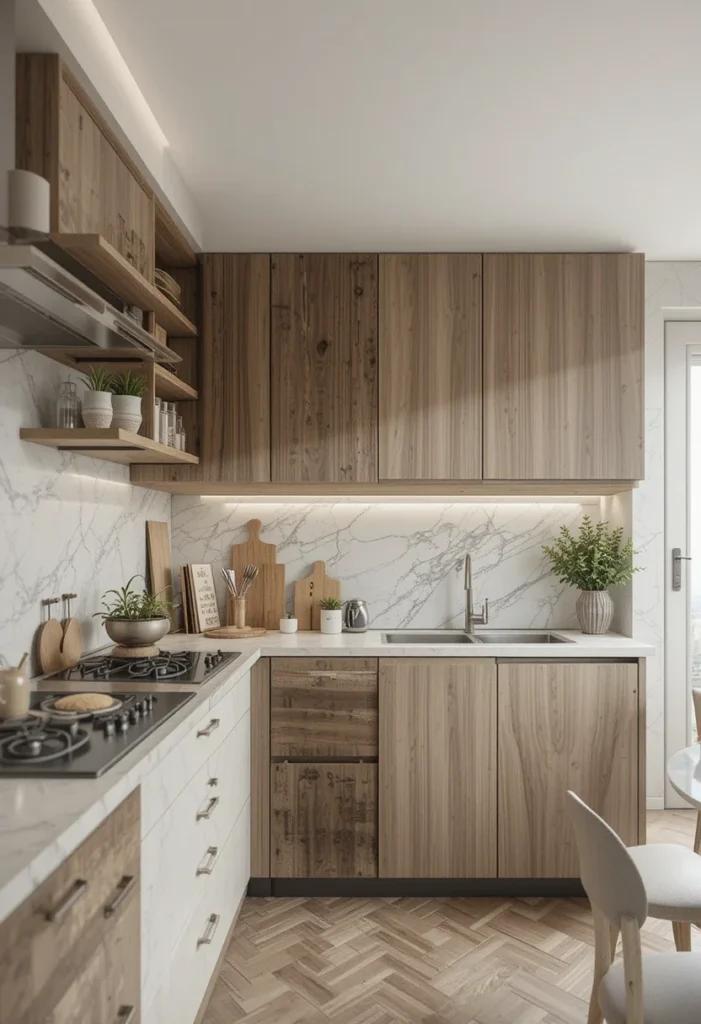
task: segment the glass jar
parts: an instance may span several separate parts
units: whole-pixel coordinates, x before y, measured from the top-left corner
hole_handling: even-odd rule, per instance
[[[175,447],[176,424],[177,416],[175,404],[170,402],[168,414],[168,444],[173,447]]]
[[[154,400],[153,438],[154,441],[160,441],[160,426],[161,404],[161,397],[156,396]]]
[[[181,432],[181,451],[187,451],[186,442],[186,432],[184,426]]]
[[[169,407],[169,403],[162,400],[160,408],[160,434],[159,439],[161,444],[168,444]]]
[[[79,414],[80,408],[75,383],[66,381],[61,384],[57,400],[56,426],[60,429],[75,429],[80,425]]]
[[[177,415],[176,420],[176,426],[175,445],[178,450],[183,450],[183,420],[182,415]]]

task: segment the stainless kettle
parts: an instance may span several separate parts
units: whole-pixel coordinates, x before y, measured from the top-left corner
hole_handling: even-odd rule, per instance
[[[343,604],[343,628],[344,632],[363,632],[367,630],[369,625],[369,616],[367,604],[363,599],[350,599]]]

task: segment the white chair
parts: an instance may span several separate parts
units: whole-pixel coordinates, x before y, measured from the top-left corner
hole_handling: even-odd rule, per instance
[[[642,876],[629,851],[611,828],[572,792],[567,793],[578,849],[582,882],[592,907],[595,931],[595,973],[589,1022],[605,1019],[610,1024],[698,1024],[701,1019],[701,954],[679,952],[641,955],[640,929],[648,915],[648,900]],[[624,960],[613,963],[612,947],[620,931]]]

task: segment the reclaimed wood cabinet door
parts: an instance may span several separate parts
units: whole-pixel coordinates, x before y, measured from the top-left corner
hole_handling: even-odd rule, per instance
[[[282,254],[271,257],[271,371],[272,393],[271,440],[271,480],[277,483],[321,482],[377,482],[377,255],[344,254]]]
[[[60,120],[58,158],[58,232],[100,234],[102,227],[100,152],[102,135],[97,125],[71,89],[63,81],[59,93],[59,116]]]
[[[497,799],[496,764],[496,662],[492,659],[400,658],[380,660],[379,685],[380,738],[379,748],[379,877],[418,878],[494,878],[497,870],[496,845]]]
[[[627,845],[638,843],[638,663],[548,663],[499,663],[498,672],[499,878],[574,878],[580,876],[575,841],[566,802],[566,790],[571,789],[605,819]]]
[[[379,332],[379,480],[480,480],[482,473],[482,325],[481,321],[482,257],[475,254],[455,253],[447,254],[386,254],[380,255]]]
[[[364,763],[313,763],[279,763],[272,766],[271,793],[271,876],[281,878],[344,878],[377,876],[377,765]]]
[[[485,254],[483,264],[484,290],[484,475],[485,480],[635,480],[644,477],[643,440],[644,258],[643,254]]]

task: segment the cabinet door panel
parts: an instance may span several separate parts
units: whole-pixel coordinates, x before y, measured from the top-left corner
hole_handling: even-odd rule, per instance
[[[100,153],[102,136],[98,127],[73,92],[64,82],[61,86],[59,95],[60,117],[59,145],[58,212],[58,231],[72,233],[100,233],[102,227]]]
[[[276,877],[346,878],[377,876],[377,764],[313,764],[285,763],[273,765],[271,787],[271,876]]]
[[[152,198],[144,190],[106,137],[100,136],[100,159],[101,235],[133,266],[149,281],[153,281],[154,251],[154,218]]]
[[[501,254],[484,256],[484,479],[498,480],[642,479],[643,475],[643,326],[644,258],[641,254]]]
[[[380,256],[380,310],[379,327],[380,379],[379,474],[381,480],[464,480],[481,478],[482,452],[482,417],[481,256],[472,254],[384,254]]]
[[[299,255],[288,254],[272,256],[272,319],[271,336],[272,376],[272,442],[271,465],[273,482],[377,482],[377,255],[325,254]]]
[[[566,791],[570,788],[607,821],[628,846],[638,842],[638,664],[569,664],[548,662],[499,664],[499,876],[507,878],[539,878],[578,877],[579,871],[574,835],[567,810]]]
[[[380,659],[380,705],[379,800],[380,810],[379,877],[457,878],[496,877],[496,662],[491,659],[397,659]]]

